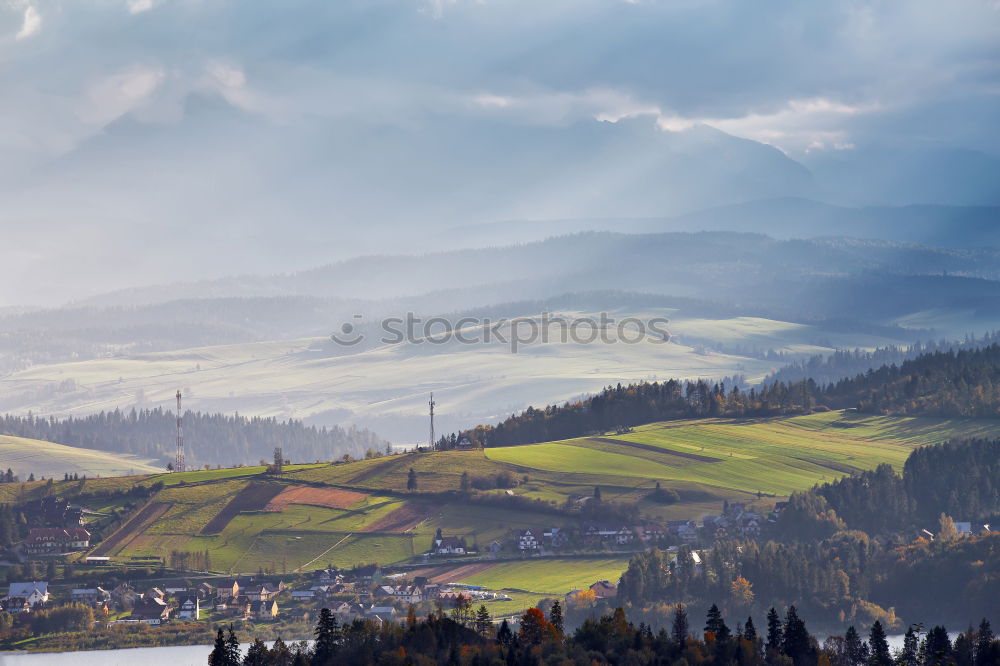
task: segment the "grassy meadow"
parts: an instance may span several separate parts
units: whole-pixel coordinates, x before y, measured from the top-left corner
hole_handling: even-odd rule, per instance
[[[88,477],[146,474],[159,471],[159,467],[146,460],[127,455],[75,447],[44,441],[5,435],[0,435],[0,466],[4,472],[9,467],[24,480],[32,473],[37,480],[43,477],[62,479],[65,473],[84,475]]]
[[[359,461],[288,466],[280,477],[267,476],[261,466],[95,479],[72,482],[0,484],[0,502],[39,497],[48,492],[70,496],[79,492],[122,490],[162,482],[165,487],[149,500],[149,520],[121,527],[109,554],[118,561],[150,556],[168,559],[172,551],[209,552],[213,572],[249,573],[264,569],[281,573],[332,565],[420,563],[438,529],[483,547],[495,539],[503,541],[512,530],[573,524],[573,517],[555,510],[571,497],[589,495],[599,485],[606,500],[638,503],[645,520],[692,519],[720,511],[723,500],[741,500],[765,506],[795,491],[884,463],[900,468],[913,447],[959,437],[999,437],[1000,424],[988,421],[868,416],[846,412],[825,412],[805,416],[749,420],[726,419],[664,422],[638,427],[629,433],[478,451],[405,454]],[[452,581],[509,590],[514,602],[489,602],[490,610],[503,615],[601,579],[616,579],[627,563],[627,555],[610,552],[589,557],[486,561],[468,569],[454,564]],[[513,494],[546,502],[548,509],[506,508],[463,500],[457,493],[464,473],[489,479],[505,471],[518,479]],[[676,504],[662,505],[647,498],[657,482],[680,495]],[[407,476],[412,467],[418,478],[417,492],[406,491]],[[110,498],[106,508],[121,507],[121,499]]]

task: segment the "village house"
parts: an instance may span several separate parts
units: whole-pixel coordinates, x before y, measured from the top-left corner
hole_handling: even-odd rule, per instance
[[[189,582],[184,580],[176,579],[165,581],[158,586],[168,595],[176,595],[180,593],[186,593],[190,588]]]
[[[539,546],[538,540],[534,533],[529,529],[525,529],[517,532],[516,537],[518,548],[522,551],[537,550]]]
[[[118,609],[126,610],[132,608],[139,596],[134,588],[127,583],[121,583],[111,591],[111,597],[112,601]]]
[[[223,601],[240,596],[240,585],[239,581],[234,579],[235,580],[228,580],[221,584],[216,589],[216,595],[219,600]]]
[[[229,598],[216,604],[216,610],[230,617],[241,619],[245,619],[249,617],[251,612],[251,603],[246,597],[240,596]]]
[[[343,580],[343,576],[341,572],[333,566],[328,568],[314,571],[313,577],[315,584],[326,585],[330,585],[342,582]]]
[[[314,599],[316,596],[316,590],[312,589],[307,589],[303,590],[293,590],[291,593],[291,599],[294,601],[306,601]]]
[[[131,614],[127,619],[154,626],[158,626],[168,621],[170,616],[171,609],[162,598],[157,598],[145,597],[137,600]]]
[[[40,555],[59,554],[89,548],[91,533],[82,527],[52,527],[50,528],[32,528],[24,542],[24,548],[27,553],[34,555]]]
[[[376,616],[382,620],[387,620],[391,621],[395,619],[397,612],[395,608],[391,606],[380,606],[372,605],[364,611],[365,618],[374,619]]]
[[[370,585],[380,579],[382,574],[381,569],[377,564],[370,564],[356,567],[348,572],[347,579],[362,585]]]
[[[156,599],[165,600],[166,596],[164,591],[157,587],[151,587],[143,594],[144,598],[151,598]]]
[[[442,536],[434,540],[431,552],[436,555],[462,555],[466,554],[466,544],[464,538],[451,536],[445,537]]]
[[[406,604],[417,604],[424,600],[425,596],[423,590],[419,587],[415,585],[396,586],[392,591],[391,596],[395,601]]]
[[[249,586],[245,589],[244,594],[250,601],[267,601],[275,597],[279,591],[278,587],[268,583],[263,583],[265,584]]]
[[[487,546],[486,551],[487,555],[492,558],[496,558],[503,550],[503,544],[498,540],[494,540]]]
[[[613,584],[606,580],[602,580],[596,582],[589,586],[589,588],[594,594],[595,599],[605,599],[617,597],[617,585]]]
[[[569,533],[566,529],[558,527],[553,527],[545,530],[542,534],[543,539],[550,547],[558,549],[566,545],[569,540]]]
[[[347,624],[364,615],[364,608],[359,604],[342,601],[337,603],[332,606],[331,611],[341,624]]]
[[[4,600],[4,606],[11,612],[21,612],[26,609],[29,611],[34,610],[36,606],[47,603],[50,598],[48,587],[48,582],[16,582],[10,584],[8,593]]]
[[[585,531],[584,535],[587,542],[591,544],[604,543],[610,543],[618,545],[625,545],[632,542],[635,536],[632,530],[626,526],[618,527],[590,525]]]
[[[209,599],[215,596],[215,588],[210,584],[206,582],[201,582],[196,589],[196,593],[199,598],[203,600]]]
[[[95,588],[84,588],[72,589],[70,593],[70,601],[87,604],[92,606],[105,605],[111,598],[111,593],[99,587]]]
[[[260,600],[251,602],[249,609],[250,617],[255,620],[260,621],[272,620],[278,617],[279,612],[277,600],[271,599],[269,600]]]
[[[693,541],[698,538],[697,523],[693,520],[672,520],[667,522],[667,532],[671,535],[683,541]]]
[[[177,609],[177,618],[188,620],[200,620],[200,599],[196,596],[187,596],[181,599]]]
[[[663,526],[655,524],[645,524],[635,528],[635,532],[643,543],[655,543],[663,539],[667,535],[667,531]]]

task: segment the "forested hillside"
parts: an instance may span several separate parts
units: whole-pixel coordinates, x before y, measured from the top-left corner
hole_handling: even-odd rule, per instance
[[[993,611],[1000,589],[1000,532],[982,532],[983,523],[1000,515],[1000,442],[979,440],[922,447],[911,452],[900,477],[888,465],[792,496],[775,523],[767,528],[761,540],[721,539],[696,562],[687,546],[681,548],[676,560],[656,550],[634,557],[619,586],[618,603],[626,601],[643,610],[640,618],[655,625],[666,621],[659,600],[676,598],[702,610],[717,602],[729,613],[761,614],[770,606],[794,604],[816,621],[837,625],[878,620],[897,629],[924,620],[966,622]],[[959,520],[972,522],[973,534],[960,537],[953,523]],[[920,538],[918,527],[928,528],[934,538]]]
[[[274,447],[282,447],[286,458],[296,461],[332,460],[347,455],[362,457],[368,449],[384,450],[388,443],[367,429],[319,428],[305,425],[297,420],[280,421],[274,418],[188,412],[182,416],[188,464],[223,464],[221,465],[255,464],[262,460],[271,460]],[[115,410],[79,418],[72,417],[62,420],[10,415],[0,416],[0,433],[55,442],[78,447],[133,454],[141,458],[154,458],[166,462],[173,459],[175,450],[176,424],[173,412],[157,408],[127,411]]]
[[[1000,342],[1000,332],[990,332],[980,338],[969,337],[962,341],[937,341],[919,342],[906,346],[880,347],[870,351],[860,349],[848,350],[840,350],[828,355],[815,355],[806,360],[793,362],[773,373],[764,382],[769,383],[778,381],[787,383],[811,379],[818,385],[823,386],[867,372],[885,365],[899,364],[927,353],[976,348]]]
[[[791,382],[775,381],[745,392],[737,386],[727,389],[725,381],[711,384],[705,381],[685,382],[675,380],[608,387],[599,394],[575,402],[528,409],[493,426],[480,426],[439,441],[440,448],[447,448],[463,436],[484,446],[506,446],[570,438],[664,420],[685,418],[769,416],[808,412],[814,409],[853,408],[866,413],[955,417],[1000,418],[1000,345],[994,343],[984,348],[923,354],[900,365],[884,365],[877,369],[821,388],[812,378]]]
[[[810,492],[793,496],[779,523],[781,533],[789,537],[809,538],[826,536],[825,532],[843,526],[879,536],[910,532],[915,534],[920,527],[937,531],[942,513],[957,520],[993,524],[1000,515],[1000,441],[973,440],[920,447],[909,455],[901,476],[885,463],[873,470],[825,484]],[[833,509],[835,518],[828,512]]]
[[[856,406],[861,411],[874,413],[992,418],[1000,417],[1000,345],[994,344],[980,349],[940,352],[922,355],[901,364],[883,366],[875,371],[837,382],[823,391],[822,396],[831,406]]]

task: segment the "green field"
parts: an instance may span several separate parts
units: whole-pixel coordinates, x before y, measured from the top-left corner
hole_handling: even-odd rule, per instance
[[[681,421],[652,424],[635,428],[632,433],[599,438],[583,438],[525,446],[488,449],[485,454],[493,461],[540,470],[595,474],[667,482],[689,482],[726,491],[783,495],[888,462],[898,469],[915,446],[940,442],[956,436],[1000,436],[1000,424],[989,421],[863,416],[840,412],[827,412],[779,419]],[[714,461],[700,461],[682,457],[689,454],[710,458]],[[632,443],[644,446],[640,450],[628,445]]]
[[[0,467],[5,471],[10,468],[24,480],[32,473],[37,480],[43,477],[62,479],[65,473],[84,475],[89,477],[146,474],[159,471],[161,467],[152,465],[152,461],[139,459],[128,455],[67,446],[51,442],[4,435],[0,435]]]
[[[805,416],[750,420],[724,419],[664,422],[639,427],[630,433],[479,451],[405,454],[348,463],[292,465],[279,477],[267,476],[261,466],[66,482],[0,485],[0,502],[38,497],[49,491],[58,494],[129,489],[161,482],[166,486],[149,501],[159,510],[133,534],[119,534],[112,555],[120,562],[139,555],[169,558],[171,551],[209,552],[213,572],[251,573],[262,569],[280,572],[375,562],[385,565],[420,562],[438,529],[484,547],[495,539],[503,542],[515,529],[573,526],[577,518],[558,509],[570,498],[591,495],[598,485],[605,500],[637,503],[644,520],[693,519],[720,512],[723,500],[751,502],[761,511],[792,492],[887,462],[899,469],[913,448],[957,437],[1000,437],[1000,421],[867,416],[842,412],[824,412]],[[494,613],[516,612],[547,596],[557,596],[601,579],[615,580],[626,565],[627,555],[610,552],[582,559],[531,559],[495,562],[465,572],[457,582],[509,590],[516,601],[488,603]],[[512,474],[518,483],[511,493],[546,502],[542,507],[514,508],[468,501],[456,494],[463,473],[490,480],[502,472]],[[677,492],[681,501],[667,506],[648,499],[656,482]],[[413,468],[419,480],[417,493],[406,492],[408,470]],[[270,504],[286,490],[300,499]],[[41,442],[40,451],[59,446]],[[111,498],[107,506],[118,506],[122,500]],[[120,458],[84,451],[119,462]],[[265,491],[254,505],[255,492]]]
[[[582,589],[599,580],[608,580],[615,584],[628,566],[628,557],[617,558],[545,559],[499,563],[483,572],[470,576],[459,581],[466,584],[482,586],[491,589],[505,589],[535,593],[550,596],[560,596],[573,589]]]

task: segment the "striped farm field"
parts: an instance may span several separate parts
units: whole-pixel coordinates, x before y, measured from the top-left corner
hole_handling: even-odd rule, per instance
[[[699,483],[732,491],[759,492],[782,495],[885,463],[900,468],[911,450],[920,445],[940,442],[955,437],[1000,437],[1000,425],[997,421],[865,416],[841,412],[827,412],[788,418],[748,420],[724,419],[664,422],[639,427],[629,434],[577,439],[522,446],[487,449],[486,456],[495,461],[533,469]],[[704,461],[690,459],[691,455],[703,457]]]

